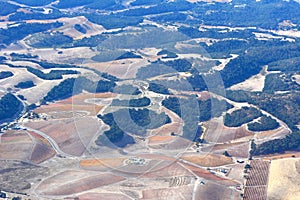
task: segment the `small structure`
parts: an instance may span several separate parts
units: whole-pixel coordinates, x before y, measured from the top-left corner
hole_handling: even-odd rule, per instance
[[[126,160],[125,161],[126,164],[129,165],[145,165],[146,164],[146,160],[143,158],[134,157],[130,158]]]

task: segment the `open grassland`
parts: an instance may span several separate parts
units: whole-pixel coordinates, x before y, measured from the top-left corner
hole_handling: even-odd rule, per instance
[[[267,199],[270,200],[280,199],[285,200],[295,200],[299,199],[300,193],[299,189],[300,185],[300,159],[298,158],[284,158],[286,159],[272,160],[271,162],[270,171],[270,175],[268,183],[268,186]]]
[[[79,199],[82,200],[97,200],[101,199],[102,200],[117,200],[115,199],[122,200],[129,200],[133,199],[123,194],[117,193],[84,193],[86,194],[79,195]]]
[[[148,61],[144,59],[122,59],[124,60],[120,60],[98,63],[100,62],[93,62],[84,64],[82,65],[90,68],[95,69],[101,72],[105,72],[113,75],[119,78],[124,78],[122,79],[131,78],[135,78],[139,68],[140,68],[147,65]]]
[[[202,148],[202,151],[206,152],[210,152],[214,154],[222,154],[226,151],[232,156],[234,157],[247,158],[249,155],[250,142],[248,141],[246,142],[240,142],[232,143],[218,144],[205,147]]]
[[[66,171],[59,174],[49,178],[43,181],[36,190],[37,194],[53,196],[69,195],[76,194],[82,192],[90,190],[96,188],[109,185],[115,183],[122,181],[125,178],[118,176],[114,175],[110,173],[99,173],[88,171]]]
[[[179,188],[167,188],[159,189],[147,190],[143,191],[143,197],[142,199],[146,200],[159,199],[163,200],[174,199],[182,200],[187,199],[192,199],[193,195],[193,186],[183,186]]]
[[[80,167],[84,169],[90,170],[105,169],[113,168],[122,166],[125,159],[126,158],[99,158],[95,159],[89,159],[81,160],[80,163]]]
[[[67,18],[60,18],[53,20],[26,20],[26,23],[52,23],[57,21],[63,23],[63,26],[60,27],[54,30],[64,33],[64,35],[68,35],[74,39],[80,39],[86,37],[88,37],[102,33],[107,30],[102,26],[97,24],[92,23],[83,16],[77,16],[79,17]],[[74,27],[77,24],[84,25],[85,28],[86,26],[86,33],[82,33],[76,30]]]

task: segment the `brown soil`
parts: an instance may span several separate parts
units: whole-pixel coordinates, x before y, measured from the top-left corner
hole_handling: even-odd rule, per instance
[[[214,167],[231,164],[233,163],[231,158],[224,156],[220,155],[209,154],[205,155],[185,155],[181,157],[182,159],[193,163],[204,167]]]

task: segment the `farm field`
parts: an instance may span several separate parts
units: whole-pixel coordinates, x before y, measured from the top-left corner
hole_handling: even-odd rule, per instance
[[[299,194],[300,98],[300,48],[300,0],[249,1],[237,0],[80,0],[12,0],[0,2],[0,187],[1,197],[6,195],[8,199],[54,200],[141,200],[253,200],[298,199]]]

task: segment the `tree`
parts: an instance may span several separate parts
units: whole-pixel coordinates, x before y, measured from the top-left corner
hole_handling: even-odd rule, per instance
[[[251,169],[251,165],[250,164],[246,164],[245,167],[245,169]]]
[[[231,157],[231,155],[227,152],[229,151],[226,151],[222,154],[225,155],[227,157]]]

